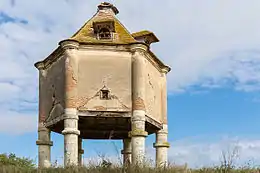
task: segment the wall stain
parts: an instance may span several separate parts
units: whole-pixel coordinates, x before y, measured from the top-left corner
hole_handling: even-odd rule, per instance
[[[138,97],[137,99],[133,100],[133,110],[144,110],[145,111],[146,110],[145,106],[144,101],[142,98]]]
[[[65,68],[66,72],[65,70],[66,78],[66,91],[68,92],[74,89],[77,85],[77,80],[74,73],[72,66],[69,61],[69,60],[68,58],[65,62]]]

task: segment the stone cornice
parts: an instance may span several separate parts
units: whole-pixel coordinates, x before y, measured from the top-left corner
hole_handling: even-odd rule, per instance
[[[44,70],[48,68],[51,64],[57,60],[60,56],[61,55],[62,55],[64,51],[60,46],[54,50],[48,57],[41,61],[36,62],[34,65],[38,70]]]
[[[168,74],[166,73],[170,72],[171,68],[163,63],[150,49],[149,51],[148,49],[147,54],[149,58],[148,60],[152,60],[150,61],[156,68],[157,66],[157,68],[160,72]]]
[[[141,43],[123,44],[117,44],[109,43],[103,44],[97,43],[99,44],[93,43],[85,43],[83,44],[74,40],[67,39],[59,42],[59,47],[58,47],[46,58],[42,61],[37,62],[33,65],[39,70],[44,70],[48,68],[53,63],[59,59],[62,54],[68,49],[73,49],[82,50],[87,49],[100,50],[121,51],[128,51],[132,53],[135,51],[139,51],[140,52],[146,57],[149,62],[153,64],[154,67],[158,69],[161,73],[163,73],[167,74],[171,69],[170,67],[165,65],[162,61],[160,61],[154,53],[150,50],[148,45],[144,43],[139,42]]]
[[[167,66],[158,58],[157,57],[150,49],[150,47],[146,44],[139,43],[136,43],[132,44],[130,49],[132,53],[136,51],[138,51],[146,57],[147,59],[159,72],[167,74],[170,70],[171,70],[169,66]]]

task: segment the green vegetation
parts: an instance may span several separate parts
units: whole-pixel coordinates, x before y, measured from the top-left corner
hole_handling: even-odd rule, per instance
[[[114,165],[110,162],[103,158],[103,161],[98,165],[91,165],[87,167],[81,167],[55,168],[55,167],[47,169],[37,169],[35,164],[33,160],[26,158],[20,158],[13,154],[0,154],[0,173],[260,173],[260,168],[250,168],[250,166],[246,166],[241,168],[237,168],[234,166],[233,157],[227,157],[223,154],[223,160],[219,166],[211,168],[191,169],[186,168],[188,167],[183,167],[171,166],[171,165],[167,168],[158,169],[152,168],[148,166],[141,168],[133,167],[125,168],[119,165]]]

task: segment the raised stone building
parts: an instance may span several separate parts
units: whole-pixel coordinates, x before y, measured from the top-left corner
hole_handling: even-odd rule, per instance
[[[156,140],[154,144],[156,151],[156,165],[161,166],[167,164],[167,151],[169,144],[167,141],[167,102],[166,75],[171,69],[162,63],[150,50],[150,44],[160,41],[151,31],[142,31],[131,34],[119,21],[115,16],[119,12],[117,8],[111,4],[105,2],[98,5],[97,13],[88,21],[70,38],[60,42],[58,48],[45,59],[35,64],[39,72],[39,113],[38,136],[37,142],[39,153],[39,167],[46,167],[50,166],[50,154],[53,143],[50,138],[50,132],[53,131],[64,135],[64,166],[81,164],[83,151],[82,146],[82,139],[116,139],[123,140],[123,148],[122,152],[125,164],[133,163],[141,166],[145,157],[145,140],[148,134],[156,133]]]

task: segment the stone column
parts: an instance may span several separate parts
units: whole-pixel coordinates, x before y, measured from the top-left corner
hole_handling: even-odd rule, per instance
[[[77,52],[79,47],[79,43],[76,41],[68,40],[64,40],[59,43],[61,48],[63,51],[63,57],[65,61],[65,89],[64,96],[65,100],[64,127],[64,131],[63,129],[62,133],[64,136],[64,164],[65,166],[78,165],[78,136],[80,133],[78,129],[78,119],[79,119],[77,110],[78,96],[78,86],[77,88],[78,80],[78,63]]]
[[[126,138],[128,139],[123,139],[123,151],[122,149],[121,153],[123,156],[123,163],[125,167],[128,167],[130,165],[131,161],[131,138]]]
[[[45,83],[46,71],[43,63],[38,63],[34,65],[39,71],[39,108],[38,127],[38,140],[36,141],[36,145],[38,145],[38,167],[43,168],[50,167],[51,165],[51,147],[53,144],[50,137],[51,137],[50,130],[44,126],[44,122],[46,118],[45,105],[45,101],[44,97],[46,94],[46,90],[44,85]]]
[[[163,127],[163,129],[159,130],[156,134],[156,143],[154,143],[154,148],[156,148],[156,167],[167,167],[168,165],[168,149],[170,146],[171,145],[167,142],[168,130],[167,125],[164,124]]]
[[[74,165],[74,166],[78,165],[78,136],[80,133],[80,131],[78,129],[78,117],[77,110],[72,108],[67,108],[69,109],[65,109],[64,122],[64,129],[62,132],[62,133],[64,136],[64,165],[66,166],[70,166]]]
[[[162,112],[163,128],[156,133],[156,143],[154,143],[154,147],[156,148],[156,166],[159,167],[164,167],[168,165],[168,154],[167,156],[168,149],[170,146],[168,142],[167,141],[168,134],[167,117],[167,86],[166,75],[170,69],[169,68],[166,68],[162,69],[162,76],[161,80],[162,94],[161,98],[162,108]]]
[[[78,138],[78,164],[79,166],[83,166],[82,159],[82,155],[84,154],[84,150],[82,148],[82,138]]]
[[[53,143],[50,139],[50,130],[42,125],[43,124],[39,124],[38,131],[38,141],[37,139],[36,143],[38,146],[38,167],[41,168],[47,168],[51,166],[51,147],[53,144]]]
[[[146,51],[147,47],[143,45],[134,45],[133,49],[132,50],[133,55],[132,56],[132,108],[131,127],[131,131],[129,135],[132,139],[131,143],[132,147],[132,164],[135,166],[140,166],[144,164],[145,150],[145,139],[148,134],[145,130],[145,105],[144,101],[145,95],[145,72],[146,68],[145,63],[144,51]]]

